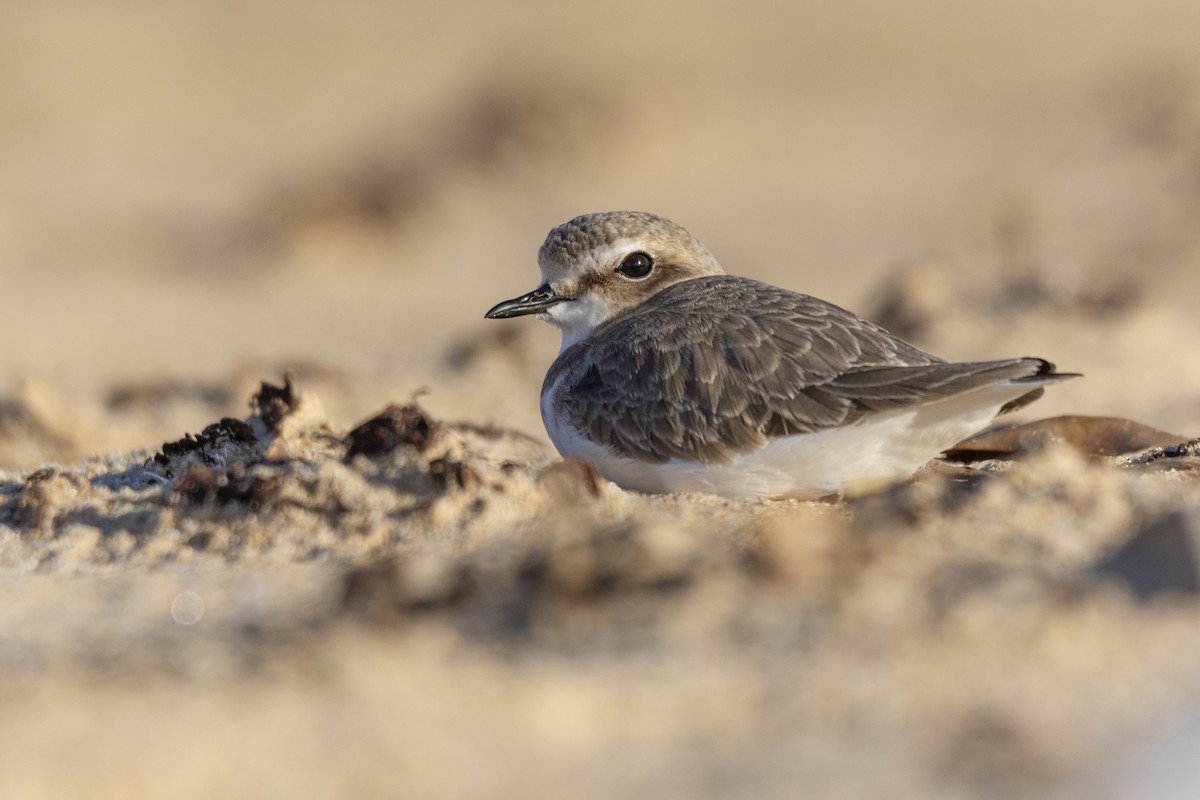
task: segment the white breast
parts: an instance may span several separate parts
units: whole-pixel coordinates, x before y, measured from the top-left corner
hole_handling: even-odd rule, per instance
[[[546,310],[544,318],[562,330],[562,341],[560,353],[586,338],[600,325],[612,317],[612,312],[607,303],[593,292],[586,292],[574,300],[557,304]]]

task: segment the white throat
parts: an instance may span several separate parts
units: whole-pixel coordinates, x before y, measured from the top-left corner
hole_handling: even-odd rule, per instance
[[[586,292],[573,300],[559,303],[549,308],[539,317],[560,328],[562,332],[562,342],[560,353],[589,336],[595,328],[611,318],[612,312],[608,304],[599,298],[592,292]]]

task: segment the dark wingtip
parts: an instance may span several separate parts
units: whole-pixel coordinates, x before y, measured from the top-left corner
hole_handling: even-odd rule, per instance
[[[1063,380],[1079,377],[1082,377],[1082,373],[1070,373],[1058,372],[1055,364],[1046,360],[1038,358],[1034,358],[1038,363],[1038,367],[1035,373],[1031,377],[1022,380],[1029,380],[1039,378],[1051,378]]]

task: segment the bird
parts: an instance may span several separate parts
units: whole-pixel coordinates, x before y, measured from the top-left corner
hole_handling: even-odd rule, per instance
[[[944,451],[990,424],[996,417],[1041,397],[1045,386],[1078,376],[1037,357],[952,363],[925,352],[854,313],[815,297],[727,273],[700,240],[675,222],[648,212],[615,211],[580,215],[552,229],[537,253],[542,282],[535,290],[493,306],[484,316],[492,320],[532,315],[561,329],[562,347],[546,374],[541,393],[541,414],[549,437],[563,458],[581,459],[621,488],[646,493],[695,492],[725,497],[815,499],[861,495],[904,481]]]

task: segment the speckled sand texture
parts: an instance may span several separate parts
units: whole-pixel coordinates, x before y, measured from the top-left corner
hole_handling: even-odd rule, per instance
[[[154,455],[138,453],[15,477],[0,485],[0,554],[7,601],[0,613],[0,663],[18,712],[0,756],[0,787],[8,797],[100,786],[121,794],[144,763],[144,796],[241,792],[386,795],[392,766],[405,776],[405,795],[527,794],[567,785],[574,796],[719,794],[726,783],[757,796],[785,796],[798,781],[816,792],[927,796],[988,787],[1003,794],[1045,790],[1080,768],[1092,765],[1188,697],[1200,666],[1194,585],[1138,601],[1128,574],[1103,562],[1131,538],[1171,539],[1147,530],[1178,511],[1200,545],[1200,460],[1190,454],[1133,464],[1126,458],[1090,462],[1067,447],[1051,447],[1022,461],[928,469],[909,485],[844,503],[738,502],[695,496],[650,497],[627,494],[517,433],[432,421],[419,406],[392,407],[350,435],[326,422],[317,399],[290,385],[262,387],[248,420],[227,419]],[[81,715],[115,720],[100,741],[81,749],[71,733]],[[72,771],[30,769],[35,751],[47,763],[72,758]],[[217,752],[222,772],[199,779]],[[18,734],[24,724],[40,732],[34,742]]]
[[[1193,799],[1200,790],[1200,489],[1196,437],[1200,432],[1200,5],[1182,0],[1066,2],[646,3],[178,3],[6,3],[0,33],[0,764],[0,798],[596,798]],[[537,320],[483,321],[487,308],[536,287],[536,251],[550,228],[582,212],[648,210],[682,223],[732,272],[818,296],[861,313],[947,360],[1041,356],[1085,377],[1053,387],[1015,422],[1069,415],[1130,419],[1159,431],[1122,453],[1098,423],[1051,424],[1021,440],[1030,452],[973,454],[874,495],[812,503],[629,494],[552,453],[538,417],[538,390],[560,340]]]

